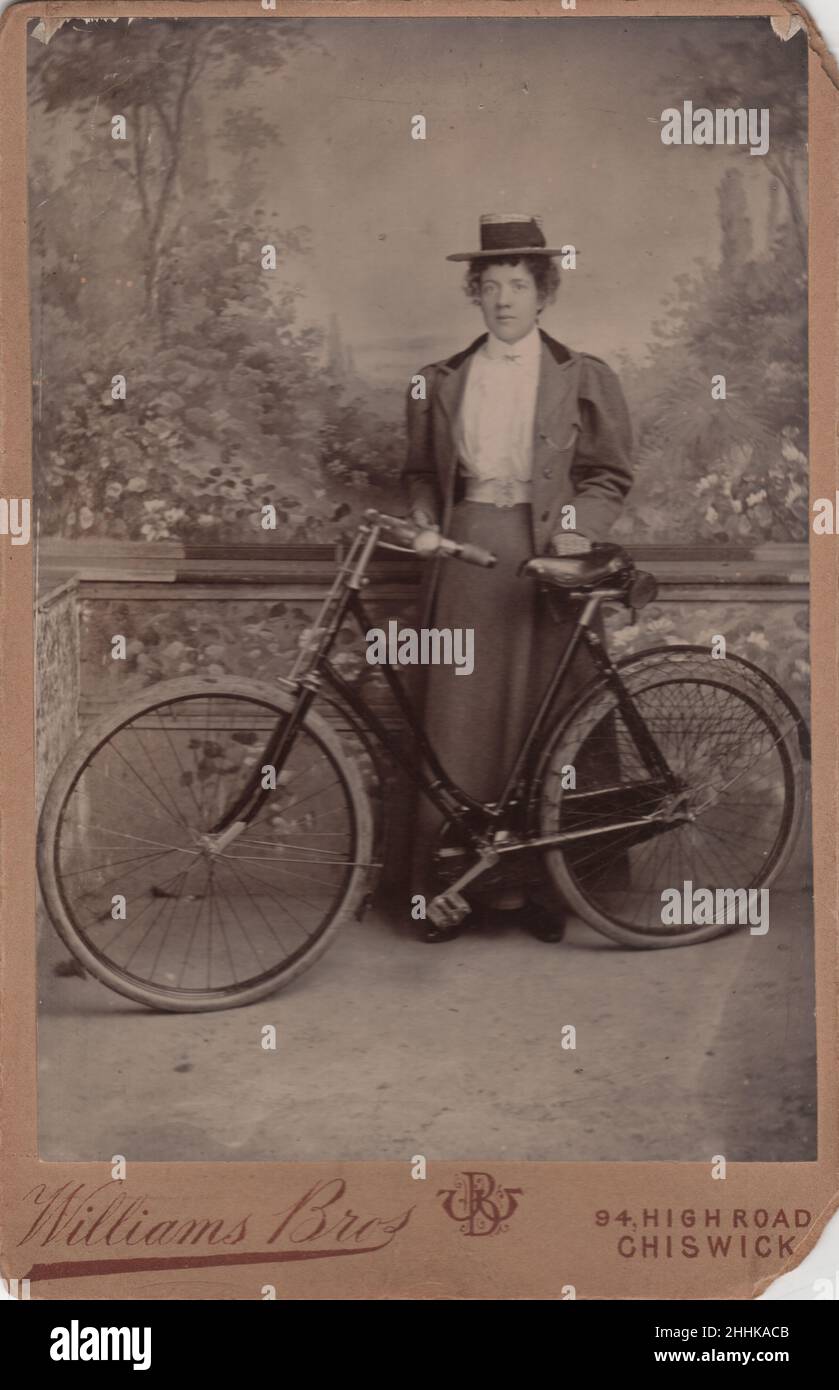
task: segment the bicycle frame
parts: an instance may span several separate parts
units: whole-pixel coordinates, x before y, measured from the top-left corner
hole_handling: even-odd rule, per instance
[[[278,724],[264,752],[262,762],[280,770],[296,734],[324,685],[330,688],[372,734],[391,759],[447,819],[459,825],[466,839],[477,847],[517,803],[517,789],[535,751],[542,742],[550,710],[582,642],[586,642],[601,676],[612,685],[621,711],[647,769],[669,791],[677,791],[677,783],[591,624],[605,601],[625,599],[621,590],[603,590],[593,594],[570,593],[580,604],[580,613],[570,641],[564,650],[498,801],[487,804],[477,801],[452,781],[436,755],[421,721],[393,667],[385,665],[380,669],[400,712],[415,738],[416,755],[412,759],[363,697],[333,666],[329,657],[345,618],[353,617],[363,638],[372,625],[360,597],[360,590],[369,583],[365,572],[378,545],[403,552],[406,548],[381,541],[381,525],[362,523],[323,603],[313,628],[314,640],[303,648],[284,684],[296,692],[296,702],[290,716]],[[258,767],[235,802],[210,831],[222,845],[257,814],[272,793],[263,788]],[[550,836],[551,844],[593,833],[587,830]],[[543,839],[530,845],[549,843]]]

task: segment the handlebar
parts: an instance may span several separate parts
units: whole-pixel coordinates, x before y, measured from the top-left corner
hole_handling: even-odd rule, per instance
[[[466,543],[458,543],[429,528],[418,526],[408,518],[393,517],[369,508],[365,513],[367,523],[387,531],[397,538],[400,544],[412,550],[424,558],[431,558],[437,555],[459,559],[467,563],[487,568],[495,567],[497,560],[496,556],[480,547]]]

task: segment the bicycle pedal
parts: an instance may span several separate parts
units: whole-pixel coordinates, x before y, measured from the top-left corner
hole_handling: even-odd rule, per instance
[[[448,929],[458,926],[469,913],[471,909],[466,899],[459,892],[451,891],[436,895],[427,905],[426,915],[435,928]]]

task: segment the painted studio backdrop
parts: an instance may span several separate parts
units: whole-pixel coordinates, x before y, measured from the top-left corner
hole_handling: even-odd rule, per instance
[[[475,244],[480,213],[511,208],[539,214],[549,243],[576,251],[541,325],[557,340],[603,358],[620,376],[636,438],[636,481],[612,536],[658,576],[660,597],[635,619],[623,609],[608,620],[614,653],[670,642],[710,643],[715,634],[774,676],[808,714],[808,571],[806,35],[781,43],[765,20],[281,20],[275,19],[32,23],[29,121],[34,487],[37,510],[39,776],[42,788],[80,727],[142,686],[187,673],[281,676],[292,665],[343,544],[364,507],[403,511],[404,397],[413,372],[468,345],[484,328],[447,254]],[[561,1140],[526,1131],[524,1157],[695,1159],[736,1125],[727,1156],[771,1160],[814,1157],[815,1104],[809,843],[793,866],[801,927],[782,990],[792,1031],[768,1063],[759,1018],[730,1016],[744,1032],[736,1082],[696,1025],[696,1066],[717,1107],[701,1140],[676,1120],[685,1100],[678,1085],[658,1098],[670,1118],[654,1141],[628,1105]],[[60,1027],[95,996],[43,930],[42,1127],[50,1157],[99,1157],[74,1076],[84,1057]],[[138,1157],[385,1157],[402,1113],[395,1095],[378,1128],[340,1120],[310,1153],[303,1139],[254,1137],[239,1151],[180,1120],[137,1128]],[[770,110],[769,148],[664,144],[661,113],[683,104]],[[413,563],[391,563],[371,590],[372,609],[411,620],[419,578]],[[475,1132],[442,1129],[438,1148],[452,1153],[498,1151],[478,1106]],[[357,643],[347,633],[342,671],[376,685]],[[111,634],[127,636],[127,662],[110,660]],[[401,804],[399,785],[388,788],[398,845]],[[739,1130],[734,1120],[748,1086],[754,1099]],[[709,389],[717,375],[727,380],[724,406]],[[276,507],[276,529],[262,529],[262,508]],[[425,140],[411,136],[415,115],[425,117]]]

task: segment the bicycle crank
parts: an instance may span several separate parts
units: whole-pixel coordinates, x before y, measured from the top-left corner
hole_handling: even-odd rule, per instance
[[[490,869],[498,862],[498,853],[492,848],[483,848],[478,853],[477,860],[442,893],[438,894],[428,902],[426,909],[427,916],[435,926],[449,929],[458,925],[471,910],[470,905],[462,895],[460,890]]]

